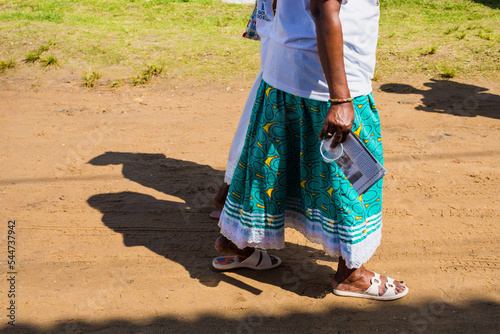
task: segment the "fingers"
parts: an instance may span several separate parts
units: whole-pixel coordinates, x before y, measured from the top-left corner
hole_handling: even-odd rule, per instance
[[[333,148],[344,141],[347,137],[352,127],[354,120],[354,110],[352,104],[343,104],[334,104],[330,105],[329,110],[326,116],[322,127],[319,136],[320,140],[324,138],[328,139],[334,137],[332,141],[331,148]]]
[[[322,140],[328,132],[328,125],[326,121],[323,125],[321,130],[319,134],[319,140]]]
[[[343,136],[342,132],[338,131],[334,133],[333,137],[334,137],[332,142],[330,146],[332,149],[336,147],[336,146],[342,142]]]

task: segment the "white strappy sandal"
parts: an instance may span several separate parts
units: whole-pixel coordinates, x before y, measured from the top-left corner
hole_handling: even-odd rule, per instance
[[[213,267],[219,270],[228,270],[238,268],[247,268],[257,270],[263,270],[272,269],[277,267],[281,264],[281,260],[279,257],[267,254],[267,251],[255,249],[251,256],[243,260],[238,256],[234,255],[220,256],[213,259],[212,263]],[[273,265],[273,259],[275,263]]]
[[[370,279],[371,285],[365,292],[361,293],[352,292],[339,290],[335,289],[333,291],[335,295],[342,296],[355,297],[362,298],[378,300],[384,300],[388,301],[391,300],[395,300],[404,297],[410,290],[406,286],[404,291],[400,293],[396,293],[396,286],[394,283],[394,279],[387,277],[387,281],[385,285],[387,289],[383,295],[379,295],[379,287],[382,282],[378,273],[374,273],[374,277]]]

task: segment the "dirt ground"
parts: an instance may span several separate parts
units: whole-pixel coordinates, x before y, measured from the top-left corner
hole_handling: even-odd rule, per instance
[[[257,272],[246,269],[223,273],[215,272],[209,263],[217,254],[212,245],[218,234],[217,222],[207,218],[212,209],[211,197],[223,179],[227,155],[251,82],[240,83],[234,87],[157,83],[144,87],[99,88],[91,90],[80,87],[72,73],[46,74],[43,80],[0,75],[0,147],[1,255],[0,331],[7,333],[278,333],[290,332],[325,333],[494,333],[500,324],[500,256],[498,247],[500,127],[500,84],[496,82],[466,82],[420,79],[413,82],[375,82],[374,93],[382,118],[386,168],[389,172],[384,181],[384,224],[382,245],[366,267],[405,281],[411,289],[409,295],[396,302],[379,302],[333,296],[329,283],[337,263],[296,232],[287,230],[285,250],[271,252],[281,257],[284,264],[273,271]],[[7,247],[9,230],[15,231],[15,266],[9,269]],[[8,325],[11,303],[15,302],[15,327]],[[7,297],[14,287],[15,298]]]

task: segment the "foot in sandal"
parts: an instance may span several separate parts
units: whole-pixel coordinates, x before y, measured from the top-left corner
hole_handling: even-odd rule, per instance
[[[219,270],[228,270],[238,268],[248,268],[256,270],[263,270],[275,268],[281,264],[281,259],[275,256],[270,255],[264,251],[249,247],[240,250],[235,244],[223,236],[220,236],[215,243],[215,247],[220,253],[231,254],[214,258],[212,262],[213,267]]]
[[[341,258],[339,261],[339,267],[337,272],[332,280],[332,285],[334,294],[341,296],[355,297],[379,300],[395,300],[403,297],[410,291],[403,281],[396,281],[391,278],[374,273],[367,270],[362,266],[359,268],[350,269],[345,266],[345,261]]]

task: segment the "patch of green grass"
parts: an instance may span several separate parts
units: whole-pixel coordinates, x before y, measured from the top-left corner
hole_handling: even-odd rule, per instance
[[[485,40],[489,41],[493,40],[493,38],[491,34],[483,32],[484,31],[480,31],[477,36]]]
[[[480,20],[482,18],[481,14],[476,12],[474,12],[470,13],[467,17],[467,19],[473,21]]]
[[[89,70],[85,72],[84,77],[84,86],[88,88],[92,88],[96,86],[97,80],[98,80],[102,77],[101,76],[100,72],[94,70],[94,71]]]
[[[122,74],[128,71],[131,75],[140,70],[141,64],[147,64],[159,60],[169,65],[169,79],[179,80],[190,79],[205,81],[213,81],[242,80],[253,77],[259,68],[259,42],[248,40],[241,37],[252,9],[252,5],[240,5],[228,4],[213,0],[176,1],[156,0],[144,1],[116,0],[112,1],[90,0],[61,1],[47,0],[11,2],[0,0],[0,52],[26,53],[27,43],[42,40],[57,40],[58,55],[67,60],[65,66],[100,68],[117,69],[118,77],[110,70],[110,80],[123,80]],[[48,20],[32,20],[33,13],[50,13],[58,15],[58,19]]]
[[[484,1],[456,0],[452,1],[446,0],[386,0],[380,1],[381,13],[378,48],[377,53],[377,69],[382,81],[391,78],[402,78],[412,75],[424,74],[431,77],[441,77],[442,73],[441,64],[456,64],[461,70],[454,73],[455,77],[467,75],[467,79],[480,77],[495,80],[500,79],[500,73],[498,65],[499,57],[497,36],[500,36],[500,12],[497,6],[484,5]],[[439,52],[433,57],[420,57],[429,50],[429,46],[439,46]],[[401,20],[402,13],[409,14],[405,20]]]
[[[34,63],[40,60],[41,58],[42,53],[43,53],[49,50],[50,46],[48,45],[41,45],[37,50],[28,52],[25,57],[24,62],[29,63]]]
[[[15,61],[11,59],[12,60],[6,61],[0,60],[0,74],[6,73],[4,72],[8,69],[10,69],[15,68],[16,64],[16,62]]]
[[[444,33],[445,35],[449,35],[449,34],[458,30],[459,28],[458,24],[457,26],[455,26],[451,28],[446,29]]]
[[[38,52],[40,54],[49,50],[49,46],[47,45],[43,45],[39,47]]]
[[[450,79],[455,77],[457,73],[458,69],[455,65],[455,67],[452,67],[446,66],[445,65],[441,67],[441,77],[443,78]]]
[[[52,67],[57,68],[55,67],[59,67],[59,63],[57,58],[53,55],[49,55],[49,56],[40,59],[43,65],[43,68],[48,69],[46,68]]]
[[[427,55],[431,55],[436,53],[438,48],[439,47],[433,46],[427,48],[420,54],[424,56]]]
[[[16,12],[11,13],[4,13],[0,14],[0,20],[5,21],[16,21],[20,20],[37,21],[45,21],[52,22],[61,23],[63,18],[62,15],[53,13],[45,12],[28,13]]]
[[[120,80],[116,81],[114,81],[109,84],[110,89],[111,88],[115,88],[123,85],[123,82]]]
[[[142,85],[149,83],[149,82],[152,78],[161,74],[165,66],[166,65],[158,65],[155,64],[148,66],[148,68],[141,73],[141,75],[133,77],[132,82],[133,86]]]
[[[32,52],[28,52],[25,56],[24,62],[28,63],[32,63],[36,62],[40,60],[40,53],[39,53],[36,51],[30,51]]]
[[[65,69],[78,71],[82,68],[97,68],[105,70],[111,82],[129,82],[128,78],[142,72],[143,66],[157,61],[168,65],[168,75],[160,76],[173,82],[190,80],[205,83],[241,82],[248,85],[260,68],[259,43],[241,37],[254,5],[227,4],[216,0],[115,0],[111,1],[95,0],[24,0],[14,1],[0,0],[0,54],[15,55],[16,59],[34,59],[27,62],[38,62],[40,58],[23,56],[39,41],[57,41],[57,56],[65,60]],[[456,77],[467,74],[467,78],[481,77],[495,80],[500,78],[498,43],[500,32],[500,12],[497,5],[490,5],[487,1],[455,0],[384,0],[380,2],[381,15],[377,56],[377,77],[382,81],[423,74],[433,77],[441,77],[441,64],[456,64],[461,68]],[[434,54],[429,47],[439,46],[439,51],[433,57],[422,57],[422,54]],[[139,84],[150,81],[141,74],[133,80]],[[52,49],[54,42],[44,43]]]

